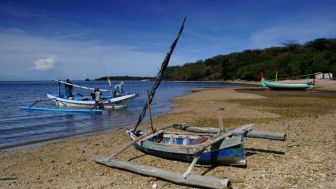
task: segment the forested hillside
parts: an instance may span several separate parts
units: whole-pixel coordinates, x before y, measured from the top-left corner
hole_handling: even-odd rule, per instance
[[[277,70],[280,78],[284,78],[289,77],[319,72],[332,72],[335,77],[336,73],[336,39],[316,39],[316,40],[308,42],[302,45],[297,43],[291,42],[284,43],[282,47],[273,47],[260,50],[246,50],[242,52],[225,55],[220,55],[204,60],[200,60],[194,63],[188,63],[182,66],[173,66],[168,68],[164,75],[166,80],[222,80],[235,79],[254,80],[258,80],[258,73],[262,71],[267,79],[274,78]]]

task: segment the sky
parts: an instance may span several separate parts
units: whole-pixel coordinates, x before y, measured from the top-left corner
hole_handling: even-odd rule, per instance
[[[183,18],[187,17],[184,32],[174,52],[169,65],[181,65],[199,60],[203,60],[217,55],[238,52],[248,49],[260,49],[275,46],[280,46],[284,41],[294,40],[302,44],[308,41],[318,38],[336,38],[336,0],[178,0],[101,0],[97,1],[81,0],[24,0],[20,1],[12,0],[0,0],[0,81],[21,80],[83,79],[87,78],[92,79],[107,75],[116,76],[155,76],[171,44],[175,38]]]

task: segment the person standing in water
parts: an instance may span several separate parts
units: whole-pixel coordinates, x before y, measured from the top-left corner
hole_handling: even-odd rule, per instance
[[[95,107],[98,108],[102,108],[101,106],[103,105],[100,103],[101,99],[102,92],[97,88],[95,88],[94,93],[93,92],[92,97],[95,102]]]
[[[123,88],[124,82],[122,81],[114,87],[113,97],[118,97],[124,95],[124,91]]]
[[[72,97],[73,97],[72,91],[73,85],[72,87],[72,83],[69,79],[66,79],[65,83],[66,82],[64,86],[65,86],[65,98],[68,99]]]

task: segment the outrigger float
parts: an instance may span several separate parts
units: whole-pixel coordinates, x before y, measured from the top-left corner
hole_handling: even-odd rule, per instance
[[[19,106],[20,109],[25,110],[45,111],[62,112],[86,112],[101,113],[105,109],[111,110],[116,109],[122,109],[126,108],[128,104],[134,100],[138,95],[137,93],[127,93],[121,96],[116,97],[108,96],[101,96],[101,100],[97,104],[94,100],[91,95],[74,94],[71,98],[67,98],[66,96],[61,93],[60,86],[62,84],[70,85],[74,87],[90,90],[94,91],[96,89],[88,87],[81,86],[59,80],[52,80],[58,82],[59,85],[58,94],[47,94],[47,99],[44,99],[36,101],[30,106]],[[54,101],[57,108],[33,107],[38,103],[45,101]],[[98,89],[99,91],[106,92],[111,92],[111,90],[102,89]]]
[[[117,151],[109,157],[94,156],[93,160],[97,163],[107,166],[132,172],[139,174],[158,178],[178,184],[207,188],[231,188],[231,183],[229,179],[200,175],[192,175],[191,172],[196,163],[203,164],[217,164],[246,166],[245,150],[243,141],[245,137],[249,137],[262,138],[274,140],[285,140],[287,134],[261,131],[251,131],[253,124],[247,124],[231,130],[224,129],[223,119],[219,116],[219,128],[202,128],[192,127],[182,124],[174,124],[155,129],[152,123],[151,111],[150,106],[156,90],[159,86],[163,76],[163,73],[167,66],[171,56],[184,28],[185,18],[183,23],[175,40],[171,46],[163,62],[160,70],[150,92],[148,92],[148,97],[146,102],[135,126],[133,130],[126,130],[132,141]],[[137,149],[143,151],[144,153],[169,159],[175,159],[192,163],[184,173],[174,172],[164,169],[137,164],[126,161],[118,160],[117,156],[123,152],[133,145]],[[151,130],[136,130],[145,116],[148,108],[151,126]],[[177,129],[184,132],[176,132],[168,131],[165,129]],[[185,133],[187,131],[192,133]]]

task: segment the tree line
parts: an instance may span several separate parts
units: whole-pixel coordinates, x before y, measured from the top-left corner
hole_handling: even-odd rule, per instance
[[[259,72],[263,72],[266,79],[275,79],[275,73],[278,72],[279,77],[284,78],[321,72],[326,73],[331,72],[335,77],[336,73],[336,39],[319,38],[302,44],[291,41],[283,43],[282,46],[262,49],[250,50],[246,50],[241,52],[224,55],[219,55],[207,59],[185,64],[182,66],[169,66],[164,75],[165,80],[189,81],[226,80],[242,79],[245,80],[259,80]]]

